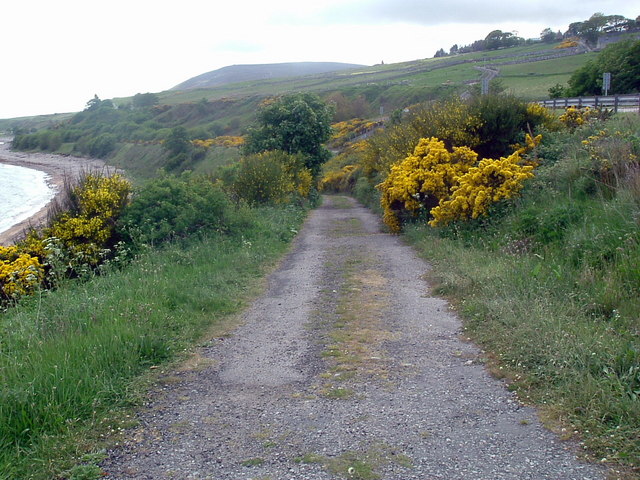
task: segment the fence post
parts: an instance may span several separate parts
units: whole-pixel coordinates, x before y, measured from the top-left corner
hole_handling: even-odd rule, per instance
[[[617,95],[615,95],[614,100],[614,113],[617,113],[618,111],[619,100],[619,96]]]
[[[594,99],[594,108],[598,109],[598,96],[595,96]]]

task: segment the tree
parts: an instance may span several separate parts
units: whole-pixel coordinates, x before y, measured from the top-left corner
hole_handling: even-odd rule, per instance
[[[546,28],[541,32],[540,37],[541,41],[545,43],[551,43],[555,41],[556,39],[556,34],[550,29],[552,28]]]
[[[617,94],[640,92],[640,40],[627,40],[609,45],[601,52],[597,59],[589,61],[581,68],[575,71],[568,81],[570,88],[568,94],[573,96],[588,95],[597,95],[602,93],[602,81],[603,73],[608,72],[612,74],[610,93]]]
[[[597,12],[592,15],[589,19],[584,21],[571,23],[564,35],[565,38],[573,37],[577,36],[581,38],[590,45],[596,45],[600,35],[604,33],[620,32],[630,30],[634,28],[637,23],[633,20],[628,19],[620,15],[607,15]]]
[[[159,99],[157,95],[152,93],[137,93],[132,100],[132,104],[134,108],[143,108],[148,107],[159,104]]]
[[[486,49],[491,50],[502,48],[506,48],[510,47],[515,46],[523,42],[523,39],[509,32],[503,32],[500,30],[495,30],[490,32],[485,39]]]
[[[250,154],[274,150],[280,150],[290,154],[303,154],[305,166],[315,174],[319,172],[320,167],[330,156],[330,152],[322,145],[332,136],[331,123],[333,115],[333,109],[322,101],[317,95],[309,93],[297,93],[283,96],[277,99],[265,101],[259,110],[257,116],[257,125],[249,130],[245,147],[245,152]]]
[[[164,149],[168,152],[169,157],[165,165],[168,171],[177,170],[184,167],[188,160],[192,151],[192,147],[187,130],[181,126],[177,126],[172,129],[162,145]]]
[[[445,52],[443,48],[439,48],[441,49],[437,50],[434,56],[434,58],[438,58],[447,56],[447,53]]]
[[[559,83],[556,83],[556,84],[548,89],[549,97],[552,99],[561,98],[563,97],[565,93],[565,89],[563,85]]]

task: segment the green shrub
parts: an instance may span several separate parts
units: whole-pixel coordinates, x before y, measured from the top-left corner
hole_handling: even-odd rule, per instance
[[[167,175],[151,181],[136,192],[131,203],[125,211],[120,222],[120,232],[131,242],[137,241],[152,243],[158,243],[204,231],[229,231],[233,224],[232,205],[224,192],[205,177],[187,174],[178,177]]]
[[[470,103],[470,114],[479,118],[481,123],[477,131],[479,141],[474,150],[479,154],[480,158],[498,158],[507,154],[512,150],[512,145],[523,141],[526,132],[533,131],[539,125],[543,123],[545,119],[528,107],[528,103],[512,95],[485,95],[476,97]]]
[[[253,205],[260,204],[285,204],[300,199],[304,199],[308,197],[311,191],[312,177],[310,170],[305,167],[301,156],[288,154],[281,151],[275,150],[247,156],[242,159],[232,184],[231,189],[236,197],[244,200]]]

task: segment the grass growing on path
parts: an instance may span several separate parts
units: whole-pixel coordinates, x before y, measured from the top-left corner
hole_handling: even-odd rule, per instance
[[[173,245],[165,249],[146,253],[123,271],[98,277],[86,283],[72,285],[44,295],[3,314],[0,321],[0,479],[44,479],[55,478],[95,445],[91,429],[107,433],[120,427],[123,409],[140,399],[141,384],[136,378],[153,368],[180,357],[214,325],[241,309],[256,292],[267,267],[283,253],[304,217],[302,209],[262,209],[252,226],[237,238],[216,235],[184,245]]]

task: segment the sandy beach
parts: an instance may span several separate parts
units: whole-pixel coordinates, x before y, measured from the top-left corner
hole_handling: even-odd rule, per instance
[[[44,153],[34,153],[16,152],[10,150],[10,139],[0,139],[5,144],[0,144],[0,163],[9,164],[43,171],[51,177],[47,180],[61,192],[66,177],[76,178],[81,172],[89,170],[101,170],[108,167],[103,161],[96,159],[56,155]],[[37,226],[46,220],[50,202],[30,218],[19,223],[4,232],[0,232],[0,245],[10,245],[20,238],[25,230],[31,226]]]

